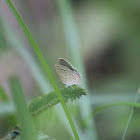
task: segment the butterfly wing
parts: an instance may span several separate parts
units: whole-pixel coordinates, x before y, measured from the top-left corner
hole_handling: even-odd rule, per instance
[[[77,72],[76,68],[73,67],[72,64],[65,59],[61,58],[59,58],[59,64],[67,67],[73,71],[76,71]]]
[[[69,68],[65,66],[61,65],[55,65],[55,69],[58,75],[62,81],[62,82],[68,86],[75,85],[73,84],[80,85],[81,79],[81,77],[79,73],[75,71],[73,71]]]

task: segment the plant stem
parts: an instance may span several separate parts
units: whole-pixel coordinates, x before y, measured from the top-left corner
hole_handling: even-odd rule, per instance
[[[122,140],[125,140],[126,134],[131,121],[134,111],[135,107],[133,107],[131,111],[126,125],[122,138]],[[137,103],[137,101],[139,97],[140,94],[139,91],[138,91],[135,97],[134,102],[135,103]]]
[[[45,59],[42,54],[39,48],[33,38],[31,34],[26,26],[23,21],[19,14],[13,5],[10,0],[6,0],[6,2],[8,6],[16,18],[20,25],[26,35],[34,50],[41,62],[44,68],[46,73],[52,84],[59,98],[61,103],[66,115],[72,129],[76,140],[79,140],[78,134],[75,127],[69,112],[67,107],[65,103],[58,87],[50,70],[48,65],[45,60]]]

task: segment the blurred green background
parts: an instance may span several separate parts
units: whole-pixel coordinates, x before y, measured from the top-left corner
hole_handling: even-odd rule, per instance
[[[90,97],[90,101],[93,108],[97,107],[106,103],[112,103],[122,101],[133,101],[139,87],[140,81],[140,25],[140,1],[134,0],[119,0],[115,1],[103,0],[71,0],[73,16],[80,41],[80,49],[84,63],[90,93],[88,93]],[[22,85],[27,101],[42,94],[48,93],[51,89],[51,83],[44,76],[44,70],[17,22],[8,8],[4,1],[0,1],[0,84],[5,90],[11,102],[7,104],[0,100],[0,137],[4,136],[14,127],[16,122],[15,119],[9,119],[9,114],[14,112],[14,108],[12,105],[12,99],[8,81],[10,76],[17,75],[21,80]],[[13,3],[18,11],[35,39],[50,67],[60,88],[64,87],[54,70],[54,64],[58,64],[58,58],[64,58],[73,63],[69,51],[66,47],[68,42],[65,38],[64,26],[61,19],[60,9],[57,2],[53,0],[13,0]],[[95,117],[95,132],[97,136],[97,140],[117,140],[121,139],[127,122],[130,111],[130,108],[126,107],[114,107],[101,113]],[[41,114],[34,119],[36,125],[36,129],[43,132],[56,140],[68,140],[72,139],[71,133],[68,124],[59,112],[62,111],[61,106],[58,104],[59,111],[55,107]],[[140,135],[139,132],[140,114],[138,109],[135,111],[127,133],[126,140],[139,140]],[[81,119],[79,108],[76,100],[74,103],[69,103],[68,106],[71,113],[75,121],[77,122]],[[80,131],[79,134],[80,138],[84,140],[88,137],[84,133],[86,128],[81,128],[79,124]],[[71,34],[67,37],[71,40]]]

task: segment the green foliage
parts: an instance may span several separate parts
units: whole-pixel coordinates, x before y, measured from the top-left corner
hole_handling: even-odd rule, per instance
[[[15,77],[13,77],[10,79],[10,83],[11,89],[12,94],[16,109],[17,109],[18,118],[21,125],[21,131],[25,133],[22,133],[21,137],[23,138],[21,139],[28,140],[36,140],[34,133],[34,129],[33,124],[31,117],[27,108],[27,106],[23,93],[21,85],[19,79]]]
[[[37,115],[43,111],[44,111],[59,103],[60,103],[60,101],[55,91],[55,89],[48,94],[38,97],[34,99],[33,100],[29,106],[29,109],[33,116],[36,115]],[[62,96],[65,102],[68,102],[68,100],[72,100],[71,101],[75,100],[79,98],[83,95],[86,95],[86,90],[78,86],[74,85],[72,87],[68,87],[63,89],[61,89]],[[25,105],[25,101],[24,103],[20,100],[23,100],[24,97],[20,97],[18,96],[22,96],[22,91],[18,80],[14,78],[12,78],[11,81],[11,87],[14,95],[13,96],[17,103],[17,99],[18,101],[18,106],[17,108],[19,113],[19,109],[21,110],[20,112],[19,118],[21,117],[20,115],[25,116],[26,111],[23,111],[23,108],[21,109],[21,105],[19,105],[19,102]],[[15,127],[15,129],[11,132],[10,132],[6,138],[8,140],[12,139],[16,140],[20,140],[20,131],[19,127]],[[36,135],[37,139],[38,140],[52,140],[49,136],[44,134],[41,132],[35,132],[34,134]],[[21,122],[21,124],[23,124],[23,120],[25,121],[22,117]],[[32,133],[31,132],[28,128],[28,132]],[[17,91],[19,91],[18,94],[20,95],[17,95]],[[28,123],[27,116],[26,118],[26,119]],[[27,131],[23,131],[24,133]],[[29,120],[31,119],[29,118],[28,118]],[[18,134],[17,132],[18,129]],[[24,115],[23,114],[24,112]]]
[[[33,100],[29,107],[29,109],[33,115],[36,115],[41,112],[48,109],[49,108],[55,105],[56,103],[57,105],[60,101],[55,91],[51,91],[49,94],[38,97],[34,99]],[[62,95],[65,102],[66,102],[70,99],[71,101],[76,100],[76,99],[81,97],[82,95],[86,95],[86,91],[82,88],[79,87],[75,85],[71,86],[73,87],[70,87],[62,89],[61,90]]]

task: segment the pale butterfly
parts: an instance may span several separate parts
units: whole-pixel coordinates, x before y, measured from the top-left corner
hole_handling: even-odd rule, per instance
[[[59,59],[59,65],[55,65],[55,69],[62,82],[67,86],[78,85],[80,85],[81,80],[81,76],[78,72],[66,59],[60,58]]]

